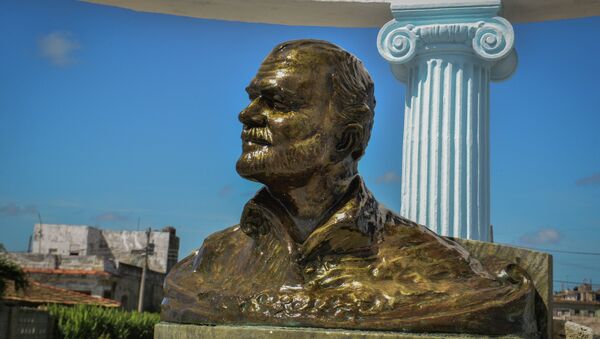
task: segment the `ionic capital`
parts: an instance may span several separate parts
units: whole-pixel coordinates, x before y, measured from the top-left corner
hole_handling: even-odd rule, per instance
[[[500,6],[484,6],[413,9],[402,8],[392,9],[395,18],[382,27],[378,35],[377,44],[380,55],[392,64],[394,73],[401,81],[406,81],[406,71],[417,55],[432,55],[439,57],[454,55],[462,55],[466,58],[474,58],[489,65],[491,72],[491,80],[502,80],[507,78],[516,70],[517,58],[514,49],[514,32],[511,24],[503,18],[497,15]]]

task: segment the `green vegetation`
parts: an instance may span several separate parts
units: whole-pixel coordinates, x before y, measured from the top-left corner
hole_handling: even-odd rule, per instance
[[[8,280],[13,281],[17,290],[25,288],[28,284],[26,276],[22,269],[16,264],[9,260],[4,256],[0,255],[0,299],[4,294]]]
[[[82,305],[78,305],[72,307],[56,305],[48,305],[48,312],[57,320],[56,333],[56,338],[67,339],[96,338],[107,339],[124,339],[153,338],[154,325],[159,322],[159,315],[155,313],[141,313],[125,311],[121,309]]]

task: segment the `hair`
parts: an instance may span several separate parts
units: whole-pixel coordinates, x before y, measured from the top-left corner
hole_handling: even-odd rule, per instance
[[[374,92],[374,84],[362,61],[350,53],[338,46],[327,41],[307,39],[284,42],[276,46],[270,54],[277,54],[292,50],[308,50],[312,53],[322,54],[333,68],[332,72],[328,74],[331,80],[333,101],[338,111],[337,124],[342,127],[352,124],[358,124],[363,128],[362,138],[359,148],[352,152],[352,156],[356,161],[363,155],[369,141],[374,119],[374,111],[376,103]]]

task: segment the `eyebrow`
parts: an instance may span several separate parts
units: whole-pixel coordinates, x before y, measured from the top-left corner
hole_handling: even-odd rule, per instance
[[[287,97],[298,97],[298,93],[294,90],[290,90],[282,87],[270,85],[263,86],[259,85],[253,82],[245,88],[246,92],[251,95],[255,94],[259,94],[263,95],[265,94],[268,96],[273,96],[276,94],[282,94]]]

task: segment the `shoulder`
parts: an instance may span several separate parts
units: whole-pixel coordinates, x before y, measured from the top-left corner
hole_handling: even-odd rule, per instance
[[[182,274],[193,271],[201,264],[205,257],[210,257],[213,259],[221,253],[225,252],[228,247],[241,244],[239,242],[247,241],[247,237],[240,229],[239,225],[235,225],[209,235],[204,241],[201,247],[191,253],[172,267],[166,280],[171,280],[175,279]]]
[[[239,241],[247,237],[242,231],[239,225],[235,225],[217,232],[213,233],[207,237],[205,239],[201,248],[213,247],[221,245],[224,243],[230,243]]]
[[[379,243],[380,253],[384,253],[389,257],[397,259],[416,270],[420,270],[426,279],[437,276],[456,277],[478,276],[484,278],[492,278],[490,272],[483,268],[480,262],[470,254],[466,248],[452,239],[439,235],[426,227],[392,213],[387,215],[385,223],[379,234]]]

